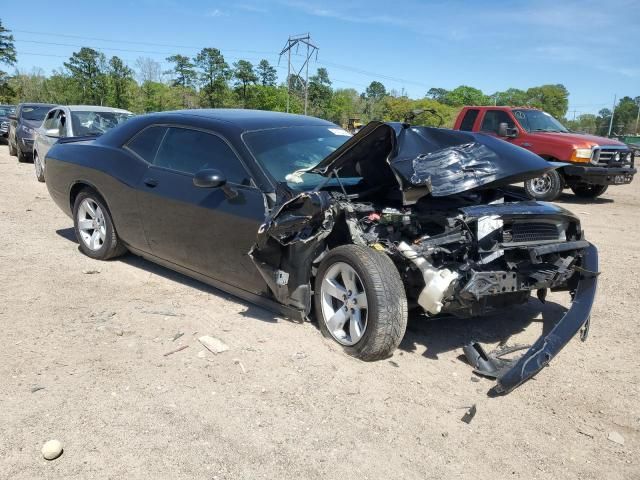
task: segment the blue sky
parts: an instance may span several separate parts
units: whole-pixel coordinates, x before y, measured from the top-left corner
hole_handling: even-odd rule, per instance
[[[361,91],[373,80],[381,81],[389,89],[404,90],[412,97],[422,97],[430,87],[453,88],[464,83],[490,93],[512,87],[523,88],[548,83],[563,83],[571,92],[569,117],[611,106],[614,95],[640,96],[640,0],[581,1],[571,0],[546,0],[485,2],[481,1],[283,0],[264,1],[238,0],[234,2],[210,0],[117,0],[94,2],[69,0],[58,2],[31,0],[26,4],[7,0],[0,17],[7,28],[13,30],[18,54],[18,68],[28,71],[35,67],[50,72],[81,46],[91,46],[109,55],[118,55],[132,66],[139,55],[161,61],[174,52],[193,56],[201,47],[218,47],[230,63],[242,57],[257,63],[262,57],[277,64],[278,54],[290,34],[309,32],[319,48],[318,61],[311,64],[311,68],[326,67],[336,87],[352,87]],[[283,79],[287,64],[283,59],[279,73]]]

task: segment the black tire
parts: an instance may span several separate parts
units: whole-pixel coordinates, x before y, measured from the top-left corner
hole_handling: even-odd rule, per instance
[[[86,255],[92,258],[100,260],[106,260],[120,256],[127,252],[127,249],[118,236],[116,231],[109,211],[102,197],[94,191],[90,189],[85,189],[80,192],[75,199],[73,211],[74,227],[75,234],[78,241],[80,250]],[[80,206],[85,199],[89,199],[96,203],[100,208],[103,214],[106,231],[104,242],[100,248],[95,250],[91,249],[82,238],[78,224],[79,220],[78,213]]]
[[[321,332],[327,337],[337,341],[330,332],[323,315],[321,292],[321,285],[327,271],[334,264],[342,262],[353,268],[359,277],[367,297],[366,326],[361,338],[355,344],[343,347],[347,353],[362,360],[373,361],[391,356],[400,343],[405,333],[408,315],[407,303],[405,289],[397,268],[388,256],[365,247],[350,245],[344,245],[331,250],[322,261],[319,266],[315,281],[314,303],[316,316]]]
[[[596,198],[604,194],[608,190],[608,185],[580,185],[571,187],[571,189],[576,196],[583,198]]]
[[[33,157],[34,168],[36,179],[40,182],[45,182],[45,177],[44,164],[40,163],[41,161],[38,156],[37,152],[34,152]]]
[[[12,156],[16,156],[17,154],[16,146],[13,144],[12,144],[10,140],[8,140],[9,152],[10,155]]]
[[[560,173],[556,170],[551,170],[542,176],[534,179],[527,180],[525,183],[525,190],[528,197],[534,200],[545,201],[552,201],[558,198],[561,194],[565,186],[564,179]],[[539,183],[545,183],[545,187],[541,188]]]
[[[29,160],[26,154],[22,151],[20,147],[17,147],[17,154],[18,162],[21,163],[25,163]]]

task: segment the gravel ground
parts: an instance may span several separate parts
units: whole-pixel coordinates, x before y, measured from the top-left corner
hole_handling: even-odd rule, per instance
[[[32,164],[18,164],[3,144],[0,149],[0,321],[3,343],[0,353],[0,479],[65,478],[135,478],[210,479],[295,478],[311,479],[486,478],[640,479],[640,429],[638,321],[639,289],[640,180],[629,186],[613,188],[599,201],[586,204],[567,194],[559,202],[581,216],[588,237],[600,248],[602,276],[588,343],[573,339],[557,358],[533,380],[503,398],[488,398],[489,380],[472,381],[471,368],[460,359],[462,345],[476,339],[488,346],[532,340],[562,315],[566,297],[553,295],[544,307],[537,301],[486,319],[422,321],[413,318],[402,346],[391,359],[369,364],[348,357],[336,345],[324,339],[314,325],[294,323],[131,255],[111,262],[97,262],[79,254],[70,221],[51,201],[45,185],[35,181]],[[218,356],[204,350],[196,338],[206,334],[217,337],[230,347]],[[65,453],[55,461],[44,460],[40,449],[50,438],[62,441]],[[467,408],[475,403],[478,413],[469,425],[460,420]],[[162,355],[184,345],[188,348],[168,356]]]

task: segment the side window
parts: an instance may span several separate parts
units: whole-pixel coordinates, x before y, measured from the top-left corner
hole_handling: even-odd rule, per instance
[[[498,133],[499,123],[507,123],[509,129],[515,127],[514,123],[508,113],[504,111],[500,110],[487,110],[485,114],[481,127],[481,131],[486,132]]]
[[[167,127],[161,126],[153,126],[144,129],[135,136],[126,144],[126,148],[132,151],[149,163],[154,163],[154,159],[159,146],[165,134]]]
[[[229,182],[239,184],[248,184],[249,176],[238,158],[225,141],[218,136],[195,130],[183,128],[169,128],[153,162],[157,166],[190,174],[194,174],[200,170],[207,168],[220,170],[225,176]]]
[[[59,113],[57,117],[58,118],[58,122],[59,136],[63,137],[67,136],[67,121],[66,116],[63,110],[59,110]]]
[[[460,126],[460,130],[467,131],[472,131],[475,122],[477,118],[479,113],[479,109],[471,109],[467,110],[463,119]]]
[[[58,110],[52,110],[52,111],[48,113],[44,121],[43,126],[45,130],[54,129],[52,128],[57,128],[57,120],[56,115],[58,112]]]

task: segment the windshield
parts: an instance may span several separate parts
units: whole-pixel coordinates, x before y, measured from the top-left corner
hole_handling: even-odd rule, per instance
[[[49,105],[47,106],[23,106],[20,113],[22,118],[29,121],[37,121],[42,122],[49,111],[53,107]]]
[[[1,106],[0,107],[0,117],[6,117],[14,113],[15,111],[15,107]]]
[[[327,179],[321,175],[307,172],[351,137],[348,132],[337,126],[297,126],[248,132],[243,135],[243,139],[257,160],[271,175],[277,182],[286,182],[289,187],[295,190],[311,190]],[[352,185],[361,181],[357,178],[340,178],[343,184]],[[335,179],[328,182],[328,185],[338,184]]]
[[[84,136],[101,135],[107,131],[123,123],[134,115],[127,112],[113,112],[103,111],[99,112],[91,111],[72,111],[71,114],[74,136]]]
[[[570,132],[561,123],[548,113],[538,110],[531,110],[525,109],[521,110],[513,110],[514,115],[522,126],[527,132],[535,132],[539,131],[548,132]]]

